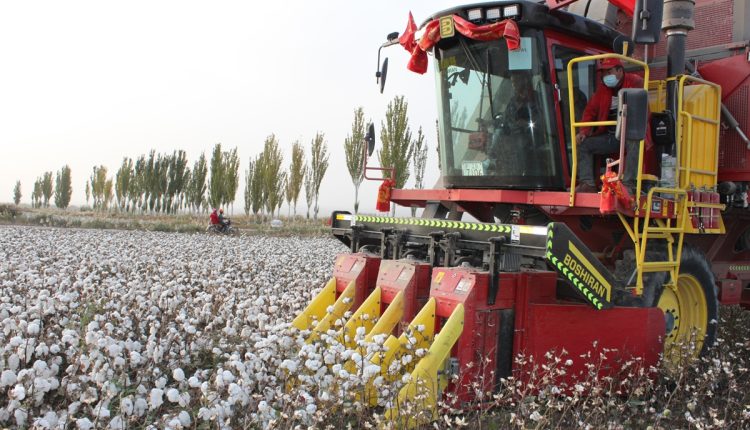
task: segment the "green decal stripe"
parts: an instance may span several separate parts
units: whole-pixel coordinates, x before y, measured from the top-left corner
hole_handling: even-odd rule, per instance
[[[567,266],[555,256],[548,252],[547,257],[564,277],[566,277],[588,300],[593,306],[599,310],[602,310],[603,305],[597,295],[583,284]]]
[[[410,218],[401,218],[363,215],[356,215],[354,219],[359,222],[404,225],[409,225],[466,230],[492,232],[509,233],[513,230],[511,225],[480,223],[474,223],[458,221],[432,219]]]

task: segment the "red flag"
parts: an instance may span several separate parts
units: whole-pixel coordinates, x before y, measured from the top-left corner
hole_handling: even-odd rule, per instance
[[[411,12],[409,12],[408,22],[403,34],[399,38],[399,42],[408,52],[412,53],[416,44],[415,41],[415,33],[417,28]]]

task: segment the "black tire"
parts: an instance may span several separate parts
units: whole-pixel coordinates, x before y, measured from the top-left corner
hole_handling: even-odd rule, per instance
[[[718,300],[715,279],[705,255],[699,249],[684,243],[682,253],[676,291],[664,288],[670,276],[665,272],[646,273],[643,278],[644,288],[642,297],[634,298],[628,293],[621,293],[616,304],[623,306],[641,306],[661,308],[665,315],[666,331],[665,336],[665,353],[671,346],[694,340],[700,344],[700,353],[704,355],[715,342],[718,325]],[[633,272],[635,265],[634,257],[630,254],[624,254],[624,258],[616,264],[616,276],[626,282]],[[646,261],[666,261],[666,244],[655,244],[654,250],[647,251]],[[693,335],[697,332],[698,336]]]
[[[692,331],[696,329],[703,338],[695,340],[702,343],[700,350],[701,354],[705,354],[715,343],[718,326],[718,298],[715,278],[705,254],[695,247],[684,244],[681,259],[679,275],[677,282],[678,293],[666,291],[663,285],[660,289],[653,305],[661,308],[665,313],[665,322],[675,324],[667,329],[667,338],[665,344],[672,342],[685,342],[693,338]],[[681,304],[682,309],[677,310],[668,306],[670,293],[685,302]],[[682,326],[675,318],[682,319]]]

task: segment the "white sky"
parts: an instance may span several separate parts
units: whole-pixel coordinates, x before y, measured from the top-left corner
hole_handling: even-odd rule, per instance
[[[220,142],[225,150],[237,146],[242,162],[240,174],[242,178],[249,159],[261,151],[265,137],[273,133],[279,138],[288,167],[292,142],[298,139],[307,147],[317,131],[325,132],[330,154],[330,167],[321,187],[321,217],[334,209],[351,209],[354,190],[344,161],[343,142],[351,127],[354,107],[363,106],[367,118],[374,120],[378,134],[387,104],[396,95],[406,96],[413,133],[422,125],[430,151],[425,184],[429,187],[437,178],[435,122],[436,114],[432,63],[427,74],[420,76],[405,69],[409,54],[398,45],[382,51],[390,62],[385,94],[380,94],[375,82],[377,49],[390,31],[403,32],[410,9],[419,25],[428,15],[462,2],[446,1],[306,1],[262,2],[236,1],[123,1],[28,1],[0,2],[0,201],[11,201],[15,181],[22,181],[22,203],[29,203],[34,181],[45,171],[55,172],[68,163],[73,173],[73,205],[85,203],[84,187],[94,165],[106,165],[113,177],[124,156],[134,158],[152,149],[165,154],[177,149],[186,149],[190,167],[204,150],[209,158],[214,144]],[[374,211],[378,182],[365,182],[360,191],[361,211]],[[243,186],[236,196],[235,211],[242,211]],[[296,212],[305,212],[304,190]]]

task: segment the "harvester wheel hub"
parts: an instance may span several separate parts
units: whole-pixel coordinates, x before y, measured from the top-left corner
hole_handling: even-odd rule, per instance
[[[695,333],[696,328],[706,327],[708,322],[707,305],[701,284],[692,274],[682,273],[678,278],[675,288],[664,288],[657,306],[665,313],[666,333],[665,350],[668,350],[677,343],[696,342],[696,350],[701,350],[705,333],[700,328]]]

